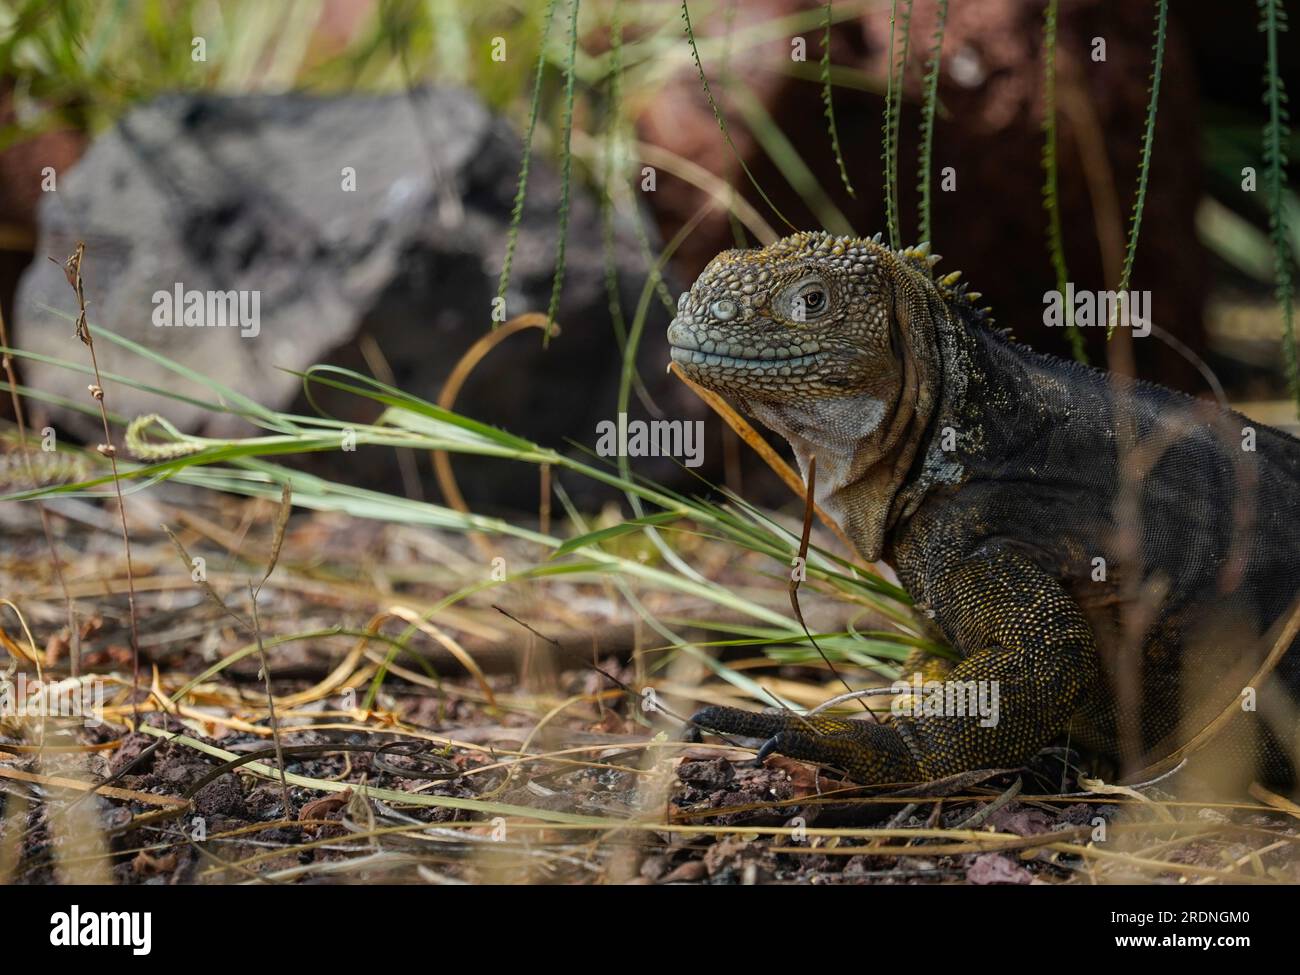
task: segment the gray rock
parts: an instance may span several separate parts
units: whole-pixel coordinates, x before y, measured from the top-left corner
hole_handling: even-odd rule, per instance
[[[90,319],[273,407],[312,411],[291,371],[328,360],[369,372],[363,352],[379,348],[401,387],[432,400],[460,355],[491,327],[491,304],[503,258],[522,143],[512,128],[466,91],[435,89],[390,96],[167,96],[135,110],[99,139],[40,205],[37,258],[22,278],[16,302],[16,342],[25,349],[86,363],[70,322],[48,308],[72,314],[75,301],[60,268],[45,256],[64,259],[81,239],[87,243],[84,272]],[[591,445],[597,421],[613,417],[620,361],[606,300],[598,207],[589,194],[574,186],[566,273],[558,319],[564,332],[543,351],[539,331],[512,336],[480,365],[457,402],[458,410],[557,447],[568,437]],[[546,311],[555,257],[559,178],[536,154],[506,312]],[[154,323],[156,292],[172,293],[179,283],[187,290],[259,292],[260,327],[160,327]],[[185,430],[219,436],[251,432],[248,423],[108,382],[105,391],[110,408],[126,416],[159,411]],[[655,301],[640,360],[652,396],[670,417],[702,416],[701,408],[664,370],[666,313]],[[505,478],[499,462],[456,461],[466,495],[506,503],[536,504],[536,479],[521,470]],[[391,489],[398,480],[391,451],[311,457],[313,470]],[[102,369],[207,400],[209,391],[104,341],[96,345]],[[632,229],[620,223],[615,248],[623,304],[629,319],[646,274]],[[28,361],[23,367],[29,384],[75,400],[86,400],[85,375]],[[373,403],[316,388],[313,399],[336,417],[365,420],[377,415]],[[88,440],[100,439],[95,420],[56,408],[55,427]],[[355,192],[342,191],[344,167],[355,168]],[[673,476],[673,465],[660,463],[647,472]]]

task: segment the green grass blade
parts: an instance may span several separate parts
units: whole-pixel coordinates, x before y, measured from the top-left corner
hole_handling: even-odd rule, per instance
[[[668,511],[625,520],[615,525],[580,535],[566,541],[553,551],[551,558],[558,558],[585,547],[590,546],[640,530],[644,527],[664,525],[681,519],[682,512]]]

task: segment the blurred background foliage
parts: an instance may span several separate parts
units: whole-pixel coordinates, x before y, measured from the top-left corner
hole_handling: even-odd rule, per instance
[[[12,103],[0,117],[0,151],[57,130],[95,135],[136,104],[168,91],[203,89],[231,93],[301,90],[318,93],[399,91],[421,83],[467,86],[524,130],[528,123],[537,55],[543,58],[535,141],[539,154],[561,153],[570,4],[539,0],[276,0],[0,0],[0,94]],[[847,143],[881,134],[853,104],[877,106],[889,82],[879,67],[891,60],[858,44],[821,66],[821,33],[828,17],[840,32],[867,12],[911,18],[912,3],[735,2],[698,0],[691,7],[699,54],[725,114],[756,146],[741,145],[742,158],[770,163],[758,183],[779,180],[802,205],[792,220],[846,233],[845,194],[812,159],[830,154],[828,134],[816,146],[784,124],[779,99],[733,75],[733,65],[747,69],[761,53],[802,34],[808,41],[807,60],[763,56],[764,68],[819,87],[824,78],[845,106],[839,124]],[[1171,15],[1190,44],[1195,77],[1170,76],[1163,101],[1194,84],[1199,102],[1199,170],[1204,196],[1195,214],[1196,235],[1224,274],[1209,304],[1210,346],[1231,347],[1241,331],[1238,296],[1272,289],[1278,274],[1276,241],[1270,245],[1268,193],[1241,193],[1243,166],[1262,167],[1264,41],[1259,17],[1282,4],[1270,0],[1262,5],[1174,5]],[[653,109],[693,67],[678,4],[669,0],[583,0],[574,62],[573,127],[578,136],[607,134],[615,160],[637,160],[635,136],[655,141]],[[1277,216],[1291,257],[1300,252],[1300,204],[1287,179]],[[597,165],[592,152],[577,151],[573,174],[585,184],[606,190],[612,172],[627,181],[628,167]],[[865,198],[879,196],[878,185],[854,170],[870,162],[849,149],[847,170]],[[655,208],[661,238],[669,239],[685,222],[672,206]],[[897,152],[903,184],[911,183],[910,117]],[[919,14],[911,39],[912,59],[922,64],[934,40],[919,32]],[[1126,205],[1132,184],[1128,169],[1114,166],[1118,199]],[[683,278],[699,269],[689,243],[676,258]],[[1293,61],[1290,33],[1280,33],[1282,74]],[[1296,133],[1287,131],[1282,149],[1289,160],[1300,159]],[[1099,35],[1129,28],[1123,18],[1094,24]],[[941,87],[937,112],[940,129],[953,117]],[[1026,14],[1041,20],[1043,0],[1024,0]],[[207,60],[193,60],[192,38],[204,38]],[[1117,135],[1136,147],[1141,125],[1134,125]],[[979,3],[954,3],[952,23]],[[748,197],[753,191],[733,172],[723,172]],[[505,60],[493,60],[493,42],[505,45]],[[915,113],[916,101],[904,86],[905,110]],[[1146,74],[1132,73],[1133,89],[1145,87]],[[1067,224],[1067,236],[1090,235],[1076,224]],[[944,50],[945,62],[960,60],[966,52]],[[1063,17],[1088,4],[1064,4]],[[1249,302],[1248,312],[1278,317]],[[611,50],[615,24],[623,43]],[[1007,189],[1032,194],[1036,185]]]

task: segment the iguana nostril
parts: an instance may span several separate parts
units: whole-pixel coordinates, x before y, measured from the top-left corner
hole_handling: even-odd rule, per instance
[[[710,312],[713,317],[720,321],[729,321],[735,318],[738,313],[738,307],[735,301],[728,299],[721,299],[712,303],[710,307]]]

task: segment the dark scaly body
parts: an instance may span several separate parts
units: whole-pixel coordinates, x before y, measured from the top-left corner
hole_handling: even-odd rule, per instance
[[[770,739],[766,749],[837,765],[864,782],[930,779],[971,768],[1016,766],[1065,735],[1112,761],[1116,773],[1132,772],[1172,753],[1234,703],[1267,656],[1300,595],[1300,441],[1236,414],[1151,384],[1136,383],[1035,352],[991,330],[953,276],[934,281],[924,250],[896,253],[874,242],[798,234],[762,250],[728,252],[714,261],[682,301],[670,332],[675,358],[693,379],[722,393],[791,441],[801,465],[817,454],[819,502],[837,517],[865,555],[892,563],[907,590],[963,657],[949,679],[998,681],[1001,701],[999,724],[985,729],[972,717],[896,718],[882,728],[843,719],[800,719],[714,708],[697,716],[704,727]],[[1257,709],[1233,720],[1209,748],[1243,775],[1285,782],[1294,778],[1300,692],[1299,638],[1258,685]],[[818,308],[813,316],[790,313],[806,296]]]

